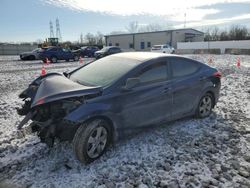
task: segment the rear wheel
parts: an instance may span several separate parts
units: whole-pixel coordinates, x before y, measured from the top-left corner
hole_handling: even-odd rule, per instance
[[[210,93],[206,93],[200,100],[196,111],[196,116],[199,118],[203,118],[207,117],[211,114],[214,103],[213,97]]]
[[[77,61],[79,60],[79,56],[74,56],[74,59],[72,60]]]
[[[91,162],[100,157],[105,151],[111,140],[111,131],[110,127],[106,121],[101,119],[97,119],[95,120],[90,122],[82,125],[77,130],[73,140],[73,149],[76,156],[79,161],[86,164]]]
[[[53,56],[52,58],[51,56],[51,61],[52,63],[56,63],[58,59],[56,58],[58,57]]]

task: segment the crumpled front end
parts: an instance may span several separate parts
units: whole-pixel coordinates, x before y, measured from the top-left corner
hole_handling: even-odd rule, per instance
[[[101,91],[100,87],[89,87],[81,85],[72,81],[60,74],[56,73],[53,73],[48,75],[39,77],[30,84],[29,87],[18,96],[23,99],[24,103],[21,108],[18,108],[17,111],[19,115],[25,116],[26,117],[22,120],[17,128],[20,129],[30,120],[32,120],[31,127],[33,132],[37,132],[42,142],[46,142],[49,146],[53,146],[54,139],[58,138],[61,140],[72,140],[72,135],[76,130],[78,126],[78,122],[71,122],[64,120],[65,115],[66,116],[79,107],[79,106],[84,105],[86,99],[92,98],[100,95]]]
[[[31,118],[32,122],[31,127],[33,132],[37,132],[39,137],[40,137],[41,141],[49,145],[49,146],[53,146],[53,143],[55,138],[59,138],[61,140],[71,140],[73,136],[69,134],[65,134],[65,132],[68,133],[72,131],[66,131],[66,129],[73,129],[73,132],[77,127],[78,122],[69,122],[64,120],[64,117],[68,114],[69,114],[81,105],[84,104],[84,97],[79,97],[77,98],[73,98],[65,99],[54,102],[48,103],[41,105],[38,106],[33,109],[32,108],[33,114]]]

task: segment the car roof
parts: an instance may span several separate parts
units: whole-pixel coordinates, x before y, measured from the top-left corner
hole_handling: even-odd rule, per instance
[[[134,59],[142,62],[152,59],[164,57],[182,57],[177,55],[171,54],[160,53],[150,52],[121,52],[123,53],[119,53],[112,55],[112,56],[124,58]]]

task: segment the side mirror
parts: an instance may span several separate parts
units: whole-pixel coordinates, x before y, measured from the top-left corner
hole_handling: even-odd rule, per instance
[[[138,78],[128,78],[126,82],[126,85],[122,88],[125,90],[130,90],[131,89],[140,83],[140,79]]]

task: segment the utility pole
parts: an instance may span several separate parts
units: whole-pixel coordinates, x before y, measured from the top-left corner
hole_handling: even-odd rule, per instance
[[[49,24],[50,26],[50,38],[54,38],[54,32],[53,28],[53,24],[50,20]]]
[[[80,37],[80,43],[83,44],[83,34],[81,32]]]
[[[59,42],[62,42],[62,38],[60,29],[59,20],[57,17],[56,22],[56,37],[58,38]]]
[[[184,28],[186,28],[186,13],[185,11],[184,18]]]

